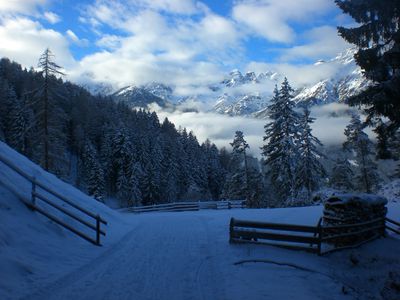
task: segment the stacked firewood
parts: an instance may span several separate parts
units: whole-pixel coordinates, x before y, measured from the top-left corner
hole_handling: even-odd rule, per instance
[[[323,236],[327,238],[326,242],[335,246],[339,247],[355,245],[378,236],[383,235],[384,231],[384,222],[387,211],[386,205],[387,201],[385,198],[379,196],[367,194],[340,194],[329,197],[324,203],[323,222]],[[350,226],[342,226],[344,225],[352,225]]]

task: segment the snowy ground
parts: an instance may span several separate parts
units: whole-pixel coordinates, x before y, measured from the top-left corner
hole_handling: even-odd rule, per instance
[[[381,299],[382,294],[398,296],[383,286],[391,287],[393,282],[388,278],[400,270],[400,240],[392,236],[375,241],[355,250],[343,251],[320,257],[314,254],[260,245],[232,245],[228,243],[228,226],[230,217],[245,219],[315,225],[321,213],[322,207],[258,210],[207,210],[195,212],[135,214],[120,214],[97,202],[43,171],[5,146],[0,143],[0,154],[7,155],[28,172],[35,173],[38,178],[92,210],[100,213],[109,223],[103,247],[96,247],[73,235],[39,215],[29,210],[19,201],[17,197],[29,197],[30,186],[0,164],[0,299],[190,299]],[[389,203],[389,217],[400,220],[400,203]]]

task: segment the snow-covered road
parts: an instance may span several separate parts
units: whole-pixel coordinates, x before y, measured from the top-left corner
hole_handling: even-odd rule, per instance
[[[328,299],[348,298],[340,292],[342,287],[340,280],[335,282],[329,276],[330,261],[308,253],[287,250],[271,247],[248,245],[229,245],[228,240],[228,226],[230,215],[243,218],[250,214],[261,217],[261,212],[245,210],[233,210],[229,211],[205,211],[185,213],[161,213],[133,215],[132,230],[119,241],[94,260],[44,287],[25,299],[187,299]],[[293,263],[322,273],[309,272],[286,266],[271,265],[263,263],[233,264],[241,260],[262,259],[268,258],[278,262]],[[276,218],[283,216],[276,210]],[[326,290],[331,291],[327,296]]]
[[[29,299],[224,299],[222,285],[215,281],[217,269],[215,262],[216,257],[212,245],[213,241],[209,236],[206,219],[182,213],[178,218],[174,215],[139,216],[141,220],[121,241],[95,260],[47,287]]]

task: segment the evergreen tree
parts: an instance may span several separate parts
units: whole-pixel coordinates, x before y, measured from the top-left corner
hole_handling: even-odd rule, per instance
[[[103,201],[105,185],[104,179],[104,175],[103,170],[97,156],[97,151],[89,141],[87,141],[84,148],[82,155],[83,167],[83,172],[86,184],[86,188],[89,195],[100,201]]]
[[[289,198],[294,198],[296,190],[295,187],[295,177],[299,155],[297,148],[297,143],[299,139],[299,128],[300,118],[297,112],[294,110],[295,106],[293,99],[293,90],[290,86],[287,79],[285,78],[280,90],[275,87],[274,96],[271,100],[271,104],[268,107],[268,115],[271,121],[265,125],[265,135],[263,139],[267,143],[262,148],[262,154],[265,158],[265,163],[268,167],[268,174],[275,192],[281,199],[281,201],[285,201]]]
[[[400,5],[398,0],[366,0],[362,1],[356,0],[335,0],[336,4],[342,9],[344,13],[348,14],[360,25],[353,28],[338,27],[339,34],[348,42],[354,44],[358,47],[358,51],[355,55],[356,62],[363,69],[365,77],[376,83],[355,96],[351,97],[348,101],[351,105],[358,106],[363,105],[368,116],[366,121],[370,124],[375,123],[375,119],[379,121],[381,116],[388,118],[387,130],[383,133],[378,129],[378,134],[393,133],[400,127],[400,65],[399,61],[400,57],[400,28],[399,24],[400,14]],[[379,151],[379,155],[384,154]],[[379,123],[375,125],[380,127]]]
[[[54,56],[48,47],[41,56],[39,60],[38,67],[42,69],[43,79],[44,77],[44,82],[41,90],[40,90],[42,101],[41,109],[39,113],[41,116],[41,121],[43,133],[44,153],[44,166],[45,170],[50,170],[50,144],[52,139],[51,135],[52,131],[49,125],[49,121],[51,112],[50,101],[54,95],[54,78],[51,76],[64,75],[60,70],[62,68],[53,61]]]
[[[296,190],[299,191],[303,190],[304,192],[305,199],[301,199],[297,195],[297,202],[299,201],[305,204],[311,201],[312,192],[317,190],[319,188],[321,180],[325,179],[326,172],[320,161],[324,156],[317,148],[323,146],[319,139],[312,135],[312,130],[310,126],[314,121],[316,119],[311,117],[309,109],[306,107],[304,110],[304,114],[302,117],[300,127],[300,132],[301,132],[298,143],[299,151],[299,160],[296,171]]]
[[[359,189],[365,192],[370,193],[374,190],[377,185],[378,181],[377,166],[371,157],[374,154],[373,149],[373,144],[369,139],[367,134],[363,130],[364,125],[361,122],[359,115],[353,114],[352,118],[349,125],[345,129],[345,134],[347,138],[343,145],[346,150],[352,151],[355,156],[358,166],[358,173],[356,177]]]
[[[352,168],[346,156],[344,155],[339,155],[336,160],[331,172],[330,181],[330,185],[331,187],[342,191],[347,192],[354,190],[354,183],[353,185],[354,177],[354,173]]]
[[[25,148],[25,136],[27,128],[26,120],[24,114],[24,108],[20,100],[21,99],[17,99],[14,89],[9,86],[6,82],[0,82],[1,85],[0,90],[1,97],[0,101],[3,102],[2,106],[3,108],[1,112],[2,118],[1,124],[3,128],[2,129],[3,133],[4,131],[5,140],[8,144],[16,150],[20,152],[24,152]]]
[[[236,158],[241,162],[242,160],[244,168],[244,170],[240,172],[245,174],[244,175],[244,180],[246,192],[246,198],[248,198],[250,190],[249,189],[249,177],[248,170],[246,153],[246,149],[249,149],[249,144],[245,141],[244,136],[242,131],[237,131],[236,130],[235,135],[233,142],[229,144],[232,146],[232,155]]]

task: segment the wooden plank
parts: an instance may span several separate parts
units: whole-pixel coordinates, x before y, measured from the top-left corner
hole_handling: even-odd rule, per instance
[[[290,231],[305,232],[316,233],[318,228],[314,226],[300,225],[288,224],[272,223],[258,222],[252,221],[236,220],[235,218],[234,222],[234,226],[241,227],[253,228],[266,229],[270,229],[283,230]]]
[[[37,206],[35,206],[34,210],[42,214],[51,220],[60,225],[79,236],[84,239],[96,245],[101,245],[96,243],[96,240],[90,237],[84,233],[78,230],[67,224],[58,218],[50,214],[41,208]]]
[[[239,237],[251,239],[262,239],[282,241],[300,243],[317,244],[318,242],[318,238],[310,236],[291,235],[285,234],[278,234],[266,232],[250,231],[242,230],[238,230],[234,227],[232,234],[233,238],[239,238]]]
[[[36,181],[35,180],[35,184],[47,192],[55,196],[64,202],[68,204],[78,210],[82,212],[95,219],[97,218],[97,215],[87,210],[75,203],[66,198],[60,194],[52,190],[48,187]],[[100,222],[106,225],[107,225],[107,223],[104,219],[100,218]]]
[[[295,245],[283,244],[273,243],[262,241],[255,241],[232,238],[232,243],[244,243],[257,244],[261,245],[274,246],[287,249],[296,250],[300,250],[314,253],[318,253],[318,249],[314,247],[308,246]]]
[[[348,232],[340,234],[333,235],[331,236],[324,237],[320,240],[325,241],[340,238],[345,237],[352,236],[360,234],[369,232],[375,230],[382,229],[385,227],[382,225],[378,226],[376,226],[369,228],[353,232]]]
[[[400,226],[400,223],[388,218],[385,218],[386,221],[394,224],[398,226]]]
[[[400,231],[397,230],[386,225],[386,227],[385,228],[390,230],[398,234],[400,234]]]
[[[75,215],[74,214],[63,207],[58,205],[59,204],[54,203],[41,194],[36,192],[37,193],[31,193],[41,200],[51,206],[59,210],[65,214],[81,223],[90,228],[96,231],[96,226],[86,221]],[[100,230],[100,233],[105,236],[106,235],[104,231]]]

